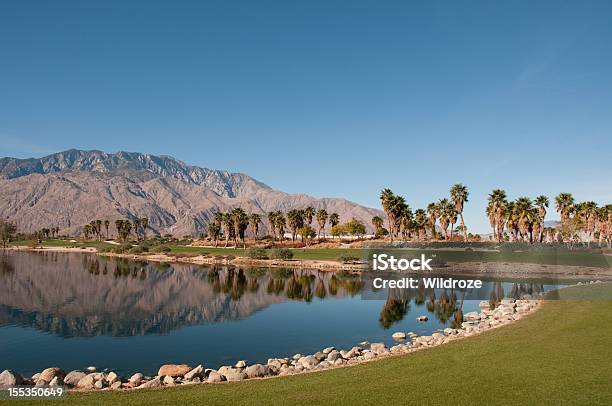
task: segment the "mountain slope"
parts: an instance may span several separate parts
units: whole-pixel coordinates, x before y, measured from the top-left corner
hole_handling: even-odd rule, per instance
[[[267,211],[278,210],[286,211],[311,206],[340,214],[342,222],[354,217],[362,220],[369,228],[372,215],[382,215],[379,210],[364,207],[344,199],[334,198],[319,199],[305,195],[293,195],[277,191],[247,175],[191,166],[170,157],[122,152],[111,154],[98,151],[71,150],[36,159],[0,158],[0,216],[14,220],[21,231],[33,231],[45,227],[59,226],[62,233],[79,233],[83,225],[94,219],[108,219],[113,223],[117,218],[148,217],[151,230],[158,233],[170,233],[180,236],[188,234],[193,235],[203,231],[216,211],[227,211],[239,206],[250,212],[261,213],[263,220]],[[267,232],[267,225],[265,220],[262,229]],[[111,235],[114,228],[111,224]]]

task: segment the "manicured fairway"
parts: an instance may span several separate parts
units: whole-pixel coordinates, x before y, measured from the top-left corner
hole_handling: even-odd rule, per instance
[[[70,394],[66,400],[58,403],[75,405],[148,404],[222,404],[226,405],[285,404],[413,404],[417,405],[438,404],[551,404],[612,404],[612,283],[564,289],[562,296],[569,300],[547,302],[539,311],[515,324],[429,350],[353,367],[289,377],[216,385],[199,385],[181,388],[78,394]]]

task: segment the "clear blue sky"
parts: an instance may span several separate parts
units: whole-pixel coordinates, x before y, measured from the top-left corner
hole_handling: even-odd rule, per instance
[[[378,192],[385,186],[405,195],[413,210],[447,194],[452,183],[463,182],[471,191],[465,219],[472,231],[488,232],[488,223],[483,213],[487,193],[493,188],[504,187],[512,197],[570,191],[580,200],[612,201],[612,1],[299,1],[51,1],[5,0],[0,3],[0,156],[31,157],[73,148],[135,151],[171,155],[191,164],[246,173],[280,190],[323,196],[341,196],[378,208]]]

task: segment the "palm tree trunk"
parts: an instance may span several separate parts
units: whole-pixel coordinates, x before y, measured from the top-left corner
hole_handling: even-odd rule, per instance
[[[461,211],[459,214],[461,222],[461,224],[463,231],[464,237],[464,241],[467,241],[467,230],[465,226],[464,219]]]

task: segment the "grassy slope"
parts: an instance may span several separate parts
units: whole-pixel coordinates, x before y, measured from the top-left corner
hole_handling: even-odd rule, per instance
[[[104,393],[70,394],[62,404],[197,404],[327,404],[488,404],[612,404],[612,363],[610,359],[612,346],[612,283],[564,289],[564,297],[568,299],[592,298],[599,296],[609,300],[547,302],[542,309],[518,323],[477,336],[425,351],[348,368],[296,376],[218,385],[199,385],[181,388],[167,388],[160,390],[140,390],[121,393]]]

